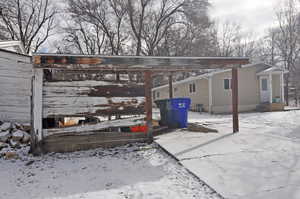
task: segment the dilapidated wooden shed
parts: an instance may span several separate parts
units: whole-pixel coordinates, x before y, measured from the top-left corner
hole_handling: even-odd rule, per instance
[[[32,125],[33,148],[45,152],[63,152],[100,147],[115,146],[140,141],[151,141],[153,137],[152,112],[152,78],[157,73],[164,73],[168,74],[180,71],[188,71],[229,67],[233,69],[234,117],[234,131],[238,131],[237,104],[237,68],[242,64],[247,64],[249,60],[245,58],[203,57],[159,57],[125,56],[91,56],[79,55],[37,54],[33,57],[34,74],[33,85],[33,104]],[[49,121],[59,121],[67,117],[96,118],[100,120],[84,124],[80,124],[69,127],[49,125]],[[133,133],[124,131],[120,129],[137,125],[145,125],[148,132],[141,132]]]

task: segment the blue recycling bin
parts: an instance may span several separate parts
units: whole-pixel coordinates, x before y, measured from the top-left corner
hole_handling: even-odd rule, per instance
[[[167,99],[155,101],[160,110],[161,119],[160,121],[160,125],[166,125],[171,128],[186,128],[187,126],[188,112],[190,107],[191,101],[189,98],[174,98],[172,99]]]
[[[191,101],[191,99],[189,98],[174,98],[169,100],[168,108],[168,113],[167,122],[169,127],[176,128],[187,128],[188,120],[188,112],[190,107]]]

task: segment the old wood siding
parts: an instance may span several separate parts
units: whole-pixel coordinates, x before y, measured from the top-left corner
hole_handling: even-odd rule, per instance
[[[43,117],[48,118],[60,116],[64,117],[79,116],[101,116],[114,115],[144,114],[144,86],[136,84],[121,84],[102,81],[75,81],[73,82],[45,82],[43,89]]]
[[[73,77],[77,77],[77,74],[72,75],[68,74],[70,71],[61,70],[60,72],[65,74],[58,76],[54,74],[59,74],[57,70],[50,79],[45,78],[43,83],[42,112],[43,118],[83,117],[98,116],[106,117],[115,116],[124,116],[143,115],[145,112],[145,90],[144,83],[138,83],[138,81],[129,81],[129,75],[127,81],[123,80],[115,73],[109,74],[110,80],[103,76],[102,80],[95,81],[93,76],[84,74],[91,71],[82,71],[80,80],[73,81]],[[70,128],[44,129],[42,134],[45,136],[49,136],[55,134],[59,134],[67,132],[75,134],[87,132],[95,131],[110,127],[102,122],[95,125],[88,125],[82,126],[80,131],[75,127],[76,131],[69,132]],[[115,123],[123,124],[125,120],[116,120]]]
[[[32,85],[32,78],[33,74],[32,69],[31,59],[30,57],[4,51],[0,51],[0,121],[8,121],[29,124],[31,117],[31,107]]]

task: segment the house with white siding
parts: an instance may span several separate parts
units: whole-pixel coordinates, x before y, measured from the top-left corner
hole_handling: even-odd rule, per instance
[[[284,75],[285,71],[277,67],[262,63],[258,63],[254,64],[250,64],[242,66],[238,69],[239,77],[238,76],[239,106],[239,112],[253,111],[257,110],[257,108],[263,104],[267,104],[276,107],[282,107],[278,109],[283,109],[284,105]],[[230,69],[218,69],[202,75],[192,77],[173,83],[173,97],[186,97],[191,98],[192,103],[191,105],[191,109],[197,111],[203,111],[213,113],[230,113],[232,110],[232,95],[231,84],[232,74]],[[169,85],[165,85],[159,87],[153,88],[152,92],[154,101],[169,98]]]

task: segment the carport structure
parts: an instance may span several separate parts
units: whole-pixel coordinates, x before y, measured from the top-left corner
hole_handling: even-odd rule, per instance
[[[33,129],[32,133],[34,148],[41,148],[45,151],[61,152],[92,148],[102,146],[113,146],[137,141],[148,140],[152,140],[153,136],[152,119],[152,79],[156,74],[163,73],[170,75],[170,80],[172,73],[183,71],[195,71],[203,69],[211,69],[232,68],[232,96],[233,118],[233,132],[239,132],[238,111],[238,69],[241,65],[249,63],[249,59],[242,57],[161,57],[137,56],[102,56],[54,54],[35,54],[33,57],[34,73],[33,83],[32,114],[32,125]],[[105,116],[118,115],[137,115],[140,114],[146,114],[146,119],[147,133],[136,133],[104,132],[111,123],[111,127],[116,127],[110,122],[101,127],[102,123],[91,125],[79,126],[64,128],[47,129],[43,125],[43,119],[49,118],[66,117]],[[53,74],[78,74],[82,79],[74,81],[73,76],[66,78],[67,75],[63,75],[65,78],[57,80],[53,76]],[[99,75],[104,78],[102,81],[92,81],[89,78]],[[169,80],[170,96],[172,98],[172,81]],[[125,74],[131,78],[123,80],[119,77]],[[70,141],[61,142],[59,146],[54,144],[63,139]],[[121,124],[124,120],[113,122]],[[107,76],[114,79],[104,79]]]

